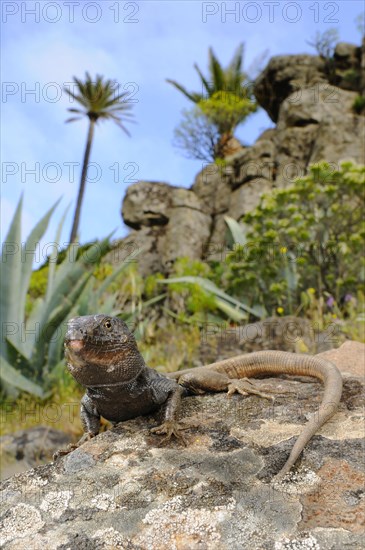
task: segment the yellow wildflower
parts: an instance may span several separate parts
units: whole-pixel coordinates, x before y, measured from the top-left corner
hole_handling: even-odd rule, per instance
[[[277,307],[277,313],[282,314],[284,313],[284,309],[281,307]]]
[[[311,294],[315,294],[315,289],[311,287],[312,288],[308,288],[308,293]]]

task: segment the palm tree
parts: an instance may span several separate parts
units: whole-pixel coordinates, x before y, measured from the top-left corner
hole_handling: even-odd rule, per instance
[[[128,131],[123,124],[123,120],[130,120],[132,114],[128,112],[131,108],[130,104],[123,100],[129,92],[124,92],[119,95],[115,93],[115,83],[110,80],[103,81],[103,77],[96,74],[96,78],[93,82],[88,72],[86,72],[86,77],[84,82],[75,77],[73,79],[76,86],[76,92],[64,88],[65,92],[74,100],[80,104],[82,108],[69,108],[68,111],[77,115],[66,120],[66,122],[72,122],[81,118],[87,116],[89,120],[89,125],[86,145],[84,155],[77,201],[73,222],[70,238],[71,243],[76,240],[80,219],[81,207],[85,190],[87,172],[94,132],[95,124],[100,120],[112,120],[128,135],[130,135]]]
[[[208,118],[218,130],[219,136],[214,146],[214,157],[224,157],[242,146],[233,136],[234,130],[249,114],[257,109],[257,105],[252,96],[251,90],[247,88],[248,80],[248,74],[243,71],[243,59],[244,45],[242,42],[235,51],[232,61],[224,69],[211,48],[209,50],[209,75],[205,77],[197,64],[193,64],[202,82],[202,92],[188,92],[184,86],[173,80],[167,78],[167,81],[180,91],[190,100],[195,103],[205,115],[209,108],[210,112]],[[239,99],[244,100],[241,104],[242,110],[236,112],[234,117],[228,118],[225,107],[229,108],[229,103],[235,103]]]
[[[202,93],[194,92],[188,92],[185,87],[173,80],[169,79],[166,80],[180,91],[189,99],[195,103],[198,103],[203,100],[212,97],[214,93],[222,91],[229,92],[240,95],[244,86],[248,79],[248,75],[243,70],[243,57],[244,45],[242,42],[238,47],[231,62],[226,69],[223,68],[214,53],[212,48],[209,48],[209,73],[208,78],[205,78],[197,64],[193,64],[202,82]],[[204,89],[206,93],[203,92]]]

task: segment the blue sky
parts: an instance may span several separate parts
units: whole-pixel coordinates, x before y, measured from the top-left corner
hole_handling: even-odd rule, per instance
[[[181,110],[192,106],[185,97],[165,81],[167,77],[176,80],[191,90],[200,90],[199,79],[193,67],[195,61],[206,74],[209,46],[213,48],[222,63],[227,65],[240,41],[246,44],[245,65],[246,69],[263,50],[269,49],[269,57],[281,54],[314,53],[307,43],[317,32],[337,27],[341,41],[361,43],[354,19],[363,11],[363,1],[309,1],[203,2],[196,0],[99,1],[17,2],[3,0],[2,6],[2,241],[21,193],[24,191],[23,238],[58,197],[63,196],[44,240],[52,241],[62,212],[71,203],[61,242],[68,240],[77,192],[87,129],[87,121],[64,124],[71,101],[62,90],[63,85],[71,82],[73,74],[82,78],[87,70],[92,76],[98,73],[117,81],[120,88],[133,93],[135,124],[129,125],[132,137],[128,137],[116,126],[109,122],[100,124],[97,128],[91,158],[96,163],[87,186],[80,227],[80,242],[103,237],[116,228],[115,238],[128,233],[120,217],[121,202],[129,183],[139,179],[165,181],[174,185],[190,187],[203,162],[186,159],[172,146],[173,131],[181,119]],[[250,118],[236,134],[245,143],[252,143],[264,129],[274,125],[262,110]]]

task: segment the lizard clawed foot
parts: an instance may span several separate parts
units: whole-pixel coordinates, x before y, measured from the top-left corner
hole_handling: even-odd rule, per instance
[[[273,401],[275,400],[274,396],[269,394],[269,393],[265,393],[259,390],[253,382],[247,378],[240,379],[232,379],[228,385],[227,397],[231,397],[234,393],[238,393],[242,395],[252,394],[257,395],[263,398]],[[277,393],[277,392],[270,390],[270,393]]]
[[[78,448],[84,443],[87,441],[91,440],[97,434],[93,434],[89,432],[83,435],[77,443],[73,444],[69,444],[66,449],[61,449],[57,451],[53,454],[53,459],[54,461],[58,460],[61,456],[64,456],[70,453]]]
[[[181,430],[187,429],[188,427],[183,426],[179,423],[175,421],[164,421],[161,425],[151,429],[150,432],[158,435],[167,434],[161,441],[161,445],[162,445],[171,439],[172,436],[174,436],[186,446],[188,445],[186,438],[181,434]]]

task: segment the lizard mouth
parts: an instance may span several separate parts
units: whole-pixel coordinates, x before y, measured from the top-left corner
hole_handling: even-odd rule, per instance
[[[84,346],[84,342],[81,340],[71,340],[67,342],[67,347],[71,350],[76,352],[81,351]]]

